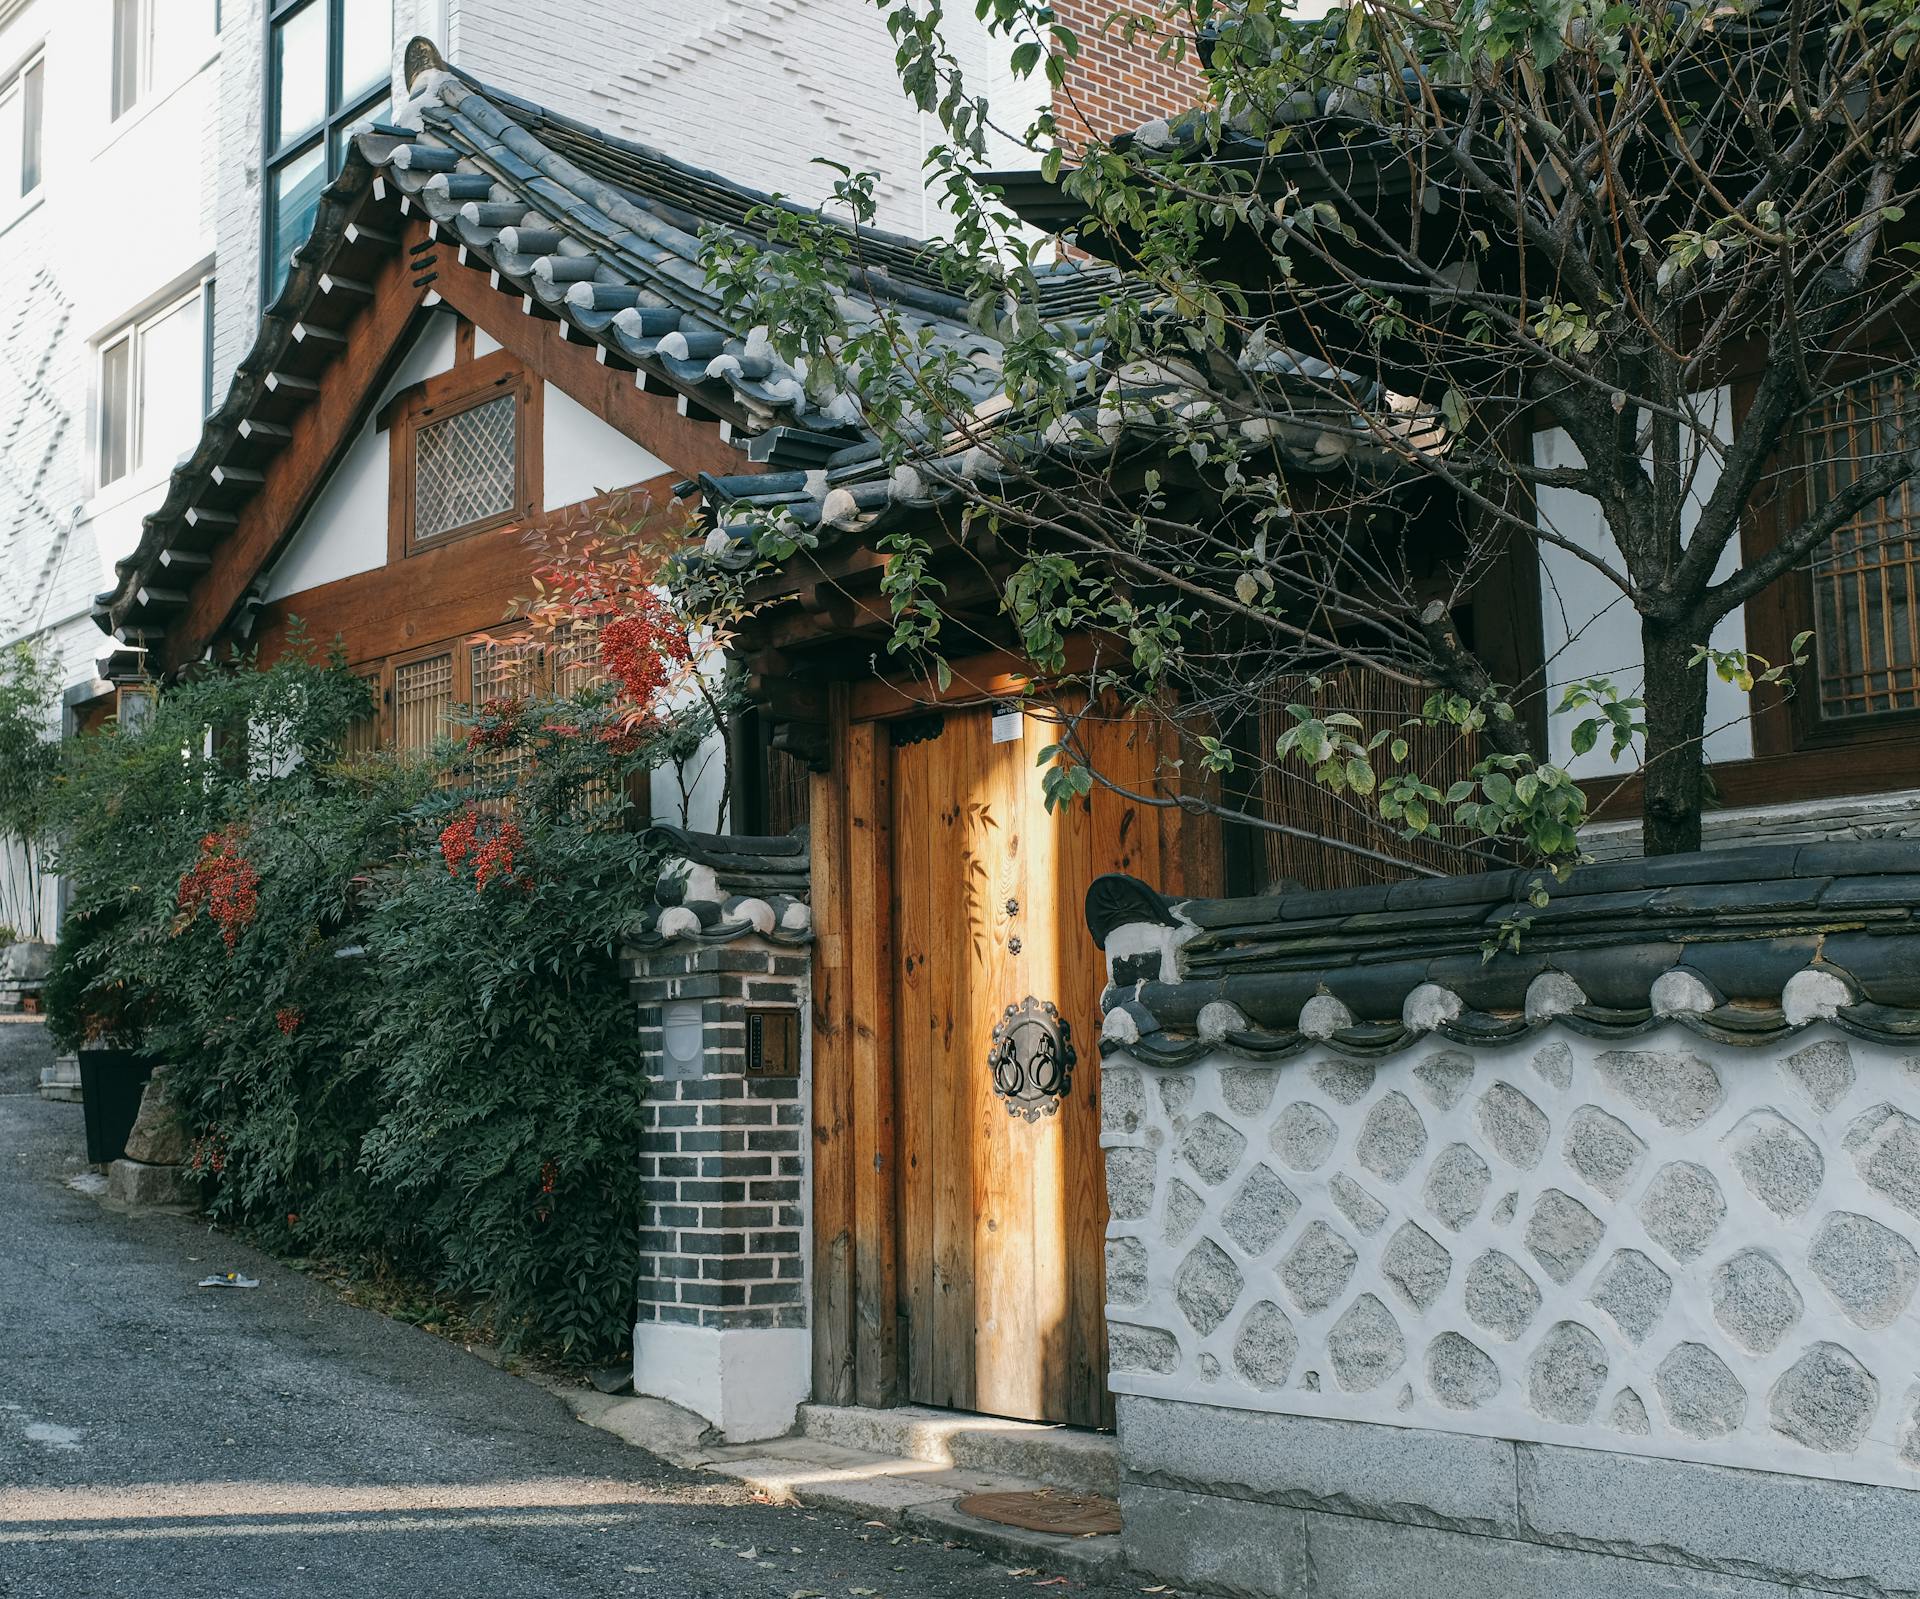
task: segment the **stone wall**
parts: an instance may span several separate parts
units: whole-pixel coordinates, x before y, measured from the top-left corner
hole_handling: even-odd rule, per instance
[[[1535,955],[1502,956],[1444,988],[1433,982],[1457,907],[1387,911],[1330,895],[1182,905],[1101,931],[1112,963],[1103,1076],[1111,1381],[1118,1399],[1129,1551],[1146,1571],[1203,1590],[1290,1595],[1696,1593],[1756,1598],[1920,1592],[1920,1015],[1897,999],[1920,975],[1919,946],[1882,940],[1877,1001],[1856,975],[1819,958],[1882,912],[1828,930],[1810,907],[1789,936],[1778,925],[1781,900],[1895,906],[1907,874],[1738,882],[1724,858],[1708,868],[1766,910],[1675,913],[1691,892],[1684,863],[1651,863],[1638,891],[1615,868],[1569,887],[1612,932],[1582,937],[1573,911]],[[1326,970],[1316,992],[1277,968],[1318,940]],[[1356,971],[1352,949],[1373,922],[1387,933],[1372,972]],[[1912,926],[1910,909],[1879,922],[1887,938]]]

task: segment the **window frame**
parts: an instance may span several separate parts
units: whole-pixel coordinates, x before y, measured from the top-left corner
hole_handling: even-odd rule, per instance
[[[93,489],[96,494],[141,481],[147,465],[144,430],[145,333],[196,300],[201,318],[201,337],[196,342],[202,359],[196,391],[202,402],[199,420],[204,425],[210,391],[211,342],[207,328],[214,279],[210,273],[126,319],[94,342],[92,425],[93,453]],[[104,476],[107,457],[106,368],[109,353],[124,343],[128,346],[127,405],[127,456],[125,469],[111,479]]]
[[[45,136],[46,83],[45,76],[46,51],[43,44],[29,52],[12,72],[0,79],[0,119],[7,115],[10,103],[18,101],[20,170],[15,176],[20,187],[12,190],[4,176],[0,176],[0,220],[8,220],[28,206],[45,186],[46,145]],[[30,140],[27,116],[30,109],[37,115]],[[30,153],[32,160],[33,183],[26,183]],[[38,87],[29,93],[31,78]]]
[[[176,82],[155,82],[153,70],[154,54],[151,41],[155,23],[161,13],[163,0],[113,0],[109,18],[109,51],[108,122],[116,129],[170,91]],[[129,11],[134,15],[136,52],[129,98],[120,104],[122,69],[122,40],[119,20]],[[212,0],[207,44],[210,48],[219,39],[223,20],[221,0]],[[165,0],[169,17],[179,16],[179,0]]]
[[[342,59],[346,0],[271,0],[263,7],[262,60],[262,107],[261,304],[272,305],[285,282],[275,250],[277,207],[274,191],[279,172],[316,148],[321,151],[322,189],[338,177],[344,157],[343,130],[391,102],[391,76],[380,78],[364,92],[346,100]],[[276,29],[317,6],[325,17],[325,50],[323,112],[320,122],[302,127],[288,138],[278,126],[279,75],[274,50]],[[389,54],[391,58],[392,8],[389,4]]]
[[[1848,750],[1876,751],[1886,746],[1909,747],[1920,724],[1920,708],[1875,711],[1853,716],[1831,717],[1822,713],[1813,561],[1809,556],[1745,605],[1747,649],[1776,664],[1788,661],[1791,641],[1802,633],[1812,633],[1798,693],[1764,685],[1755,686],[1753,728],[1754,756],[1821,756]],[[1799,524],[1808,507],[1810,462],[1798,457],[1771,476],[1772,487],[1762,491],[1741,522],[1742,561],[1751,561],[1773,550],[1784,532]],[[1839,387],[1883,372],[1886,362],[1868,359],[1835,376]],[[1734,386],[1736,427],[1743,422],[1758,378],[1750,377]],[[1801,455],[1795,430],[1795,457]]]
[[[463,363],[396,394],[382,410],[376,424],[389,432],[389,561],[395,563],[488,531],[526,523],[538,514],[542,491],[543,386],[510,352],[498,351]],[[499,513],[424,537],[415,536],[415,442],[422,427],[508,395],[515,399],[514,489],[511,504]]]

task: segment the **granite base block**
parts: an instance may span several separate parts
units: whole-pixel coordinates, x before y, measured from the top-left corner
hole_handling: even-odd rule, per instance
[[[1514,1534],[1519,1530],[1514,1445],[1508,1441],[1428,1430],[1266,1413],[1124,1395],[1116,1402],[1122,1459],[1128,1478],[1154,1486],[1483,1534]]]
[[[1304,1517],[1309,1577],[1306,1587],[1272,1590],[1291,1599],[1422,1599],[1426,1596],[1475,1595],[1490,1599],[1812,1599],[1789,1586],[1641,1560],[1363,1519],[1309,1513]]]
[[[1524,1444],[1519,1447],[1521,1510],[1527,1539],[1656,1559],[1683,1559],[1692,1564],[1818,1591],[1879,1596],[1920,1594],[1920,1492],[1775,1473],[1625,1456],[1597,1451]]]
[[[1246,1599],[1307,1594],[1308,1574],[1304,1512],[1267,1503],[1223,1498],[1128,1484],[1119,1491],[1124,1525],[1122,1543],[1131,1566],[1182,1588]]]

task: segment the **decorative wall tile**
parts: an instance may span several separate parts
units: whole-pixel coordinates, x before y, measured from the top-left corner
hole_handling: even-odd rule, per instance
[[[1484,1052],[1452,1047],[1371,1064],[1322,1050],[1274,1068],[1217,1056],[1161,1074],[1118,1054],[1106,1071],[1114,1385],[1117,1391],[1302,1415],[1394,1423],[1920,1488],[1920,1251],[1907,1237],[1920,1210],[1920,1070],[1889,1050],[1815,1033],[1773,1050],[1721,1048],[1674,1029],[1622,1050],[1572,1035]]]

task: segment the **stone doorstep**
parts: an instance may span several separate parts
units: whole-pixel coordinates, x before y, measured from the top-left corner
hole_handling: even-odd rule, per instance
[[[1115,1436],[1059,1426],[912,1406],[882,1409],[809,1403],[799,1409],[799,1430],[805,1437],[869,1453],[1030,1479],[1050,1486],[1115,1496],[1122,1479]]]
[[[1064,1537],[979,1520],[957,1509],[957,1500],[977,1492],[1033,1492],[1050,1485],[1032,1477],[852,1447],[816,1436],[811,1429],[785,1438],[740,1445],[721,1444],[702,1419],[657,1399],[612,1397],[572,1388],[554,1389],[582,1422],[607,1430],[680,1466],[726,1476],[775,1503],[802,1505],[977,1549],[1009,1564],[1092,1579],[1118,1577],[1126,1570],[1118,1536]],[[917,1416],[955,1425],[1022,1426],[923,1410]],[[885,1416],[885,1412],[853,1411],[857,1417]],[[852,1408],[806,1406],[805,1411]],[[1059,1430],[1033,1426],[1035,1434]]]

